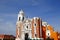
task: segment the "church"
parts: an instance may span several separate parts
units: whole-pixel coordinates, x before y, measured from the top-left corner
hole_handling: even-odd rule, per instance
[[[47,39],[52,40],[58,40],[58,37],[57,32],[54,31],[53,27],[46,22],[43,22],[41,18],[37,17],[29,18],[26,17],[23,10],[19,11],[19,12],[16,24],[16,40],[49,40]]]

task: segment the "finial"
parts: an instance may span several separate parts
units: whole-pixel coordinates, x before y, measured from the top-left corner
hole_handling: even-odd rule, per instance
[[[22,14],[20,13],[24,13],[22,9],[21,9],[19,13]]]

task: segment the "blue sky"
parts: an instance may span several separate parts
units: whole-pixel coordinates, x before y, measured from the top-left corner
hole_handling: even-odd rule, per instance
[[[15,32],[16,28],[16,24],[18,12],[22,9],[24,10],[26,16],[29,16],[31,18],[35,17],[33,16],[39,17],[44,21],[49,22],[47,23],[53,26],[55,30],[60,32],[59,29],[60,31],[60,0],[0,0],[0,34],[4,34],[2,33],[7,34],[11,34],[15,35],[16,33]]]

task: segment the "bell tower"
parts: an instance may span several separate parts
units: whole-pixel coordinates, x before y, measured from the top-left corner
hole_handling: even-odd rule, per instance
[[[23,22],[25,17],[24,18],[24,14],[23,10],[21,10],[18,15],[18,21]]]
[[[22,40],[20,39],[21,37],[21,33],[22,23],[24,22],[25,18],[23,10],[22,10],[20,11],[19,12],[18,17],[16,25],[16,40]]]

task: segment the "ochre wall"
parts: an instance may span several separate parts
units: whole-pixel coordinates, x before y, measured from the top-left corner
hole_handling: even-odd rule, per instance
[[[55,30],[51,27],[53,26],[48,25],[48,29],[49,29],[51,34],[50,38],[56,40],[58,40],[58,33],[54,31]],[[42,34],[44,35],[42,35],[44,39],[45,40],[46,40],[46,26],[42,26],[43,30],[42,28]]]
[[[52,39],[53,37],[54,40],[58,40],[58,36],[57,32],[55,32],[53,28],[51,28],[53,27],[49,25],[48,28],[49,29],[51,34],[50,38]]]
[[[58,37],[57,32],[53,32],[52,31],[51,36],[54,40],[58,40]]]

